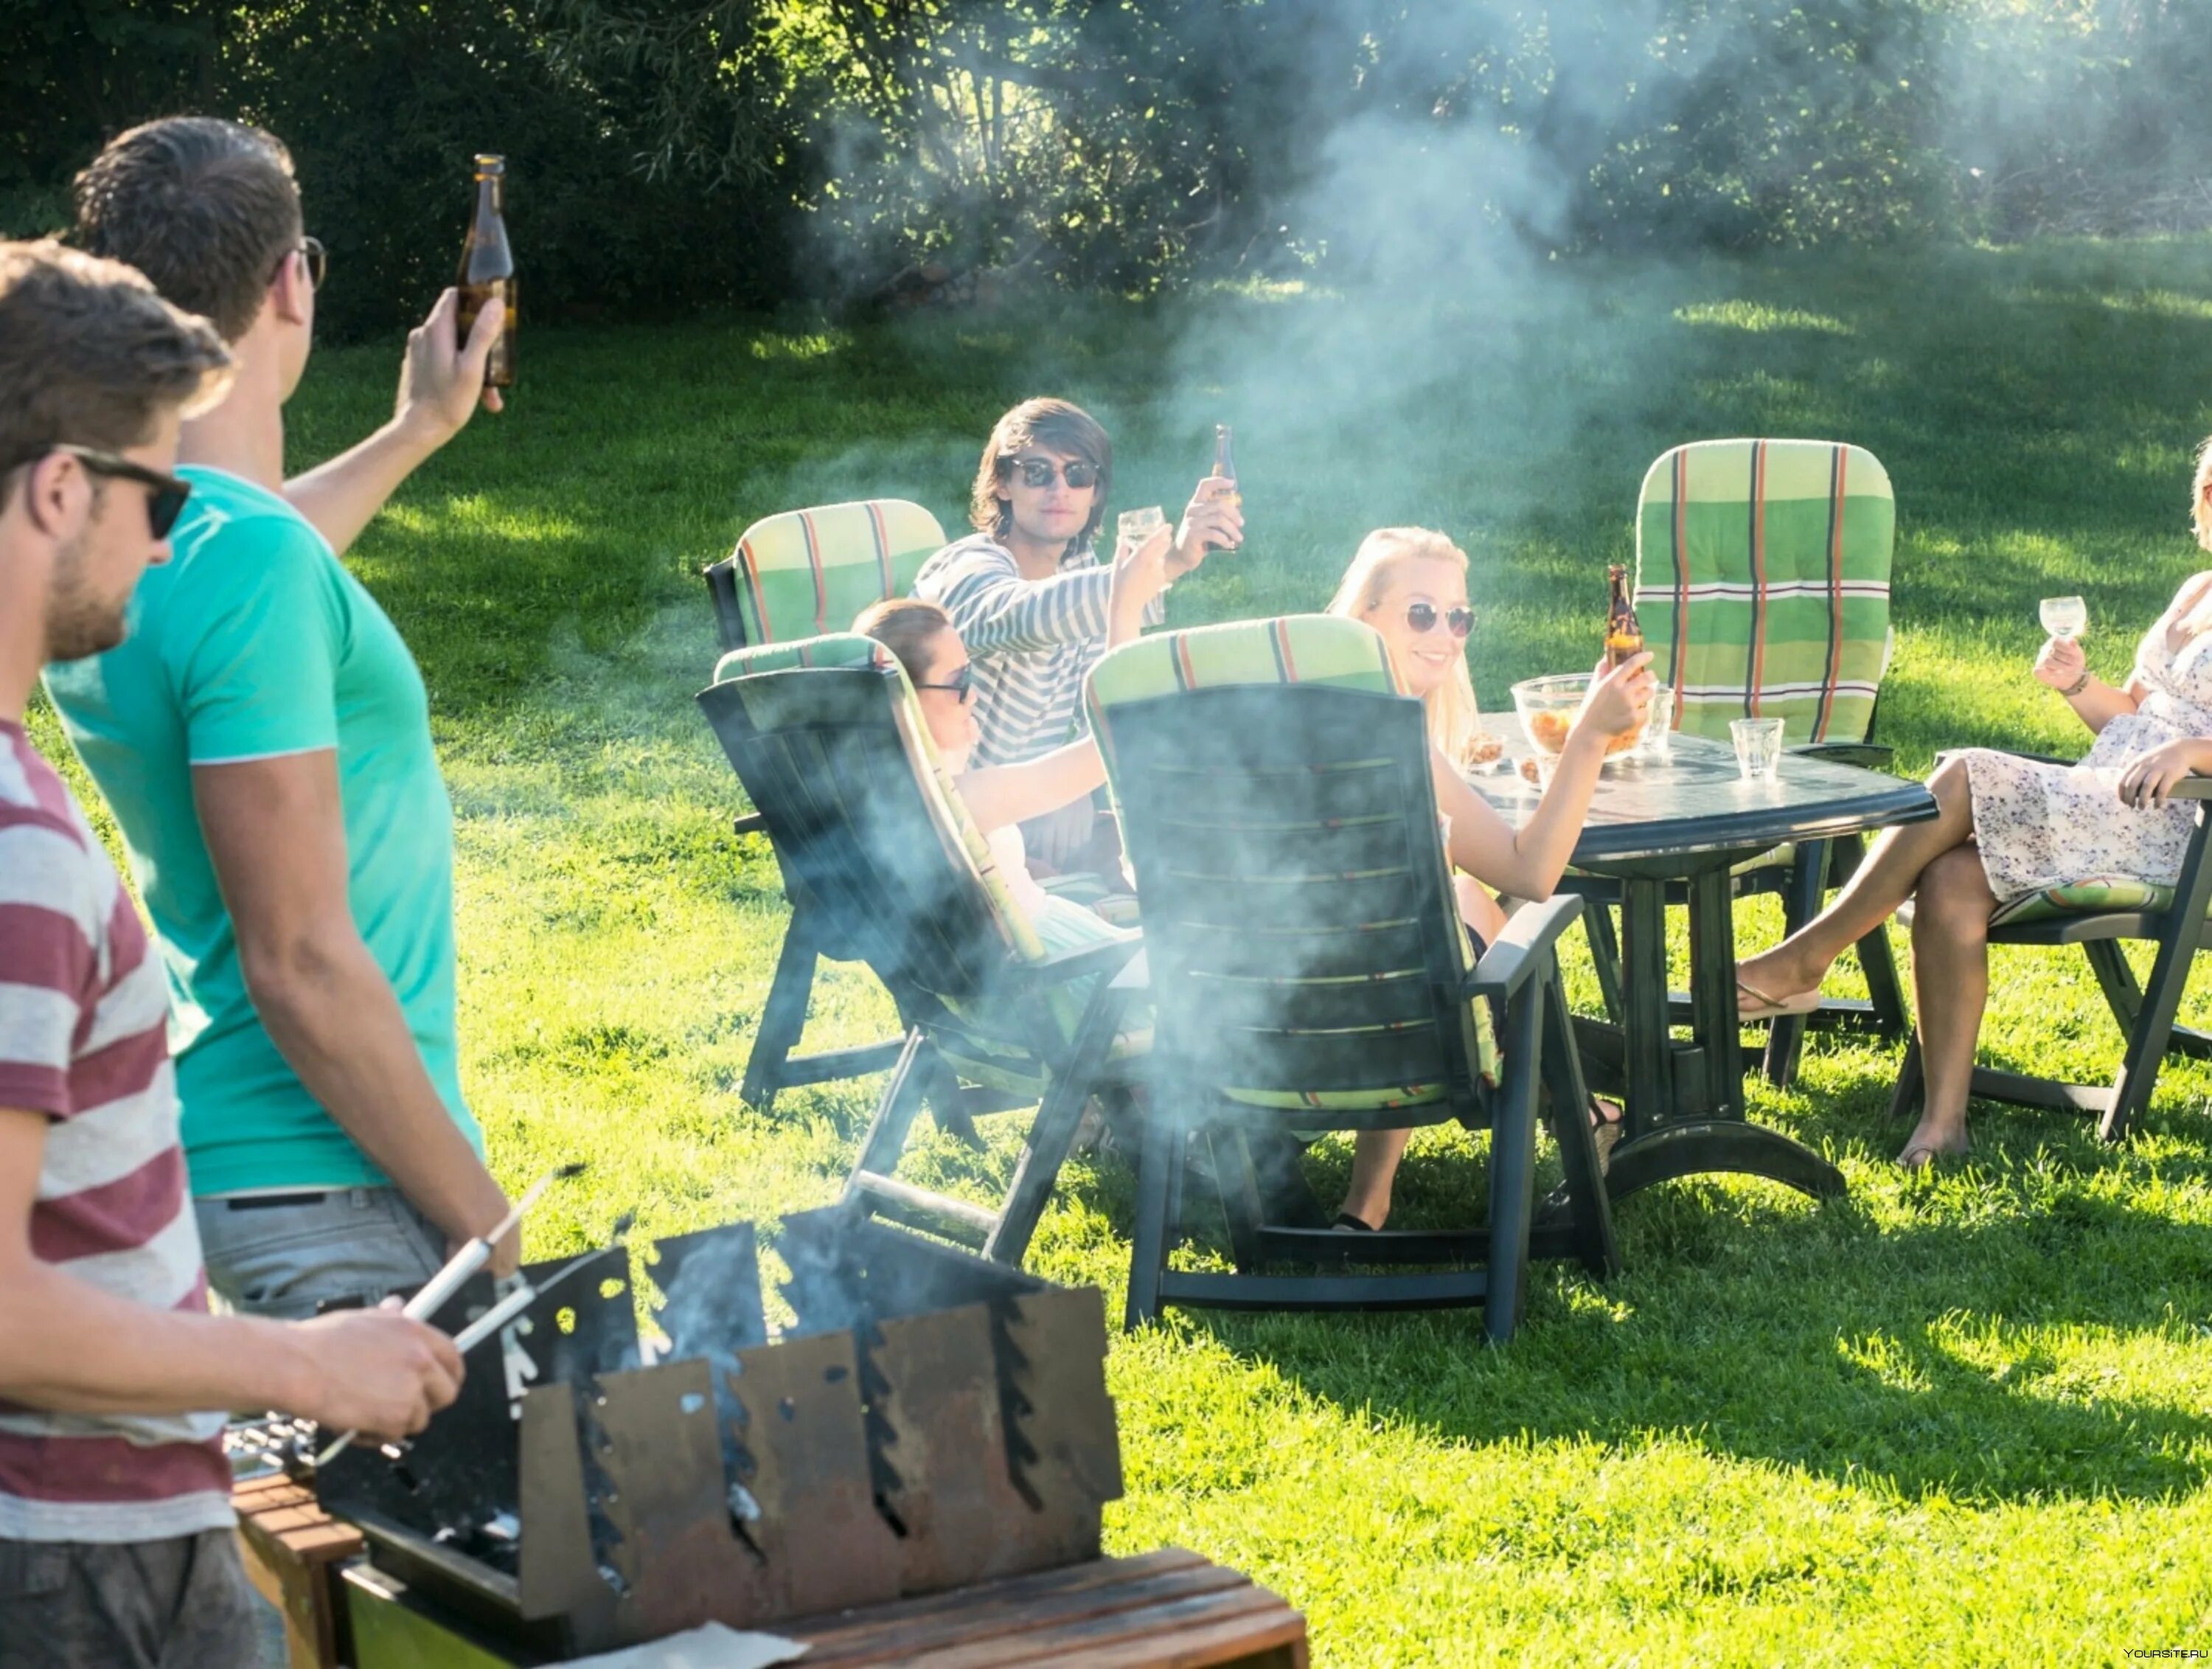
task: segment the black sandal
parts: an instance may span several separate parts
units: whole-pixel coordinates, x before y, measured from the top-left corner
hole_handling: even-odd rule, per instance
[[[1334,1231],[1368,1233],[1377,1233],[1374,1226],[1347,1212],[1340,1212],[1337,1214],[1332,1227]]]

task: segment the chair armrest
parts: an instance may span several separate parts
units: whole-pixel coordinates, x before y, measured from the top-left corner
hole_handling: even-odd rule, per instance
[[[1049,987],[1094,974],[1115,975],[1144,947],[1141,936],[1133,935],[1129,938],[1068,948],[1021,965],[1021,974]]]
[[[1469,996],[1510,996],[1552,957],[1557,938],[1583,913],[1583,899],[1571,894],[1559,894],[1545,903],[1525,905],[1509,919],[1504,930],[1483,954],[1469,978],[1466,990]]]
[[[765,831],[767,826],[763,816],[758,811],[738,815],[733,819],[732,831],[738,836]]]
[[[2212,775],[2194,774],[2172,787],[2168,792],[2168,797],[2172,800],[2184,801],[2212,801]]]
[[[1787,750],[1791,756],[1814,758],[1871,770],[1887,771],[1894,761],[1894,750],[1886,746],[1867,742],[1856,743],[1811,743],[1796,746]]]

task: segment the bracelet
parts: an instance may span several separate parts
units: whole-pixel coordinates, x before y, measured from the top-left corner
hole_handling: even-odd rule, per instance
[[[2092,673],[2085,668],[2084,672],[2072,685],[2059,691],[2063,698],[2070,700],[2079,696],[2086,690],[2092,679]]]

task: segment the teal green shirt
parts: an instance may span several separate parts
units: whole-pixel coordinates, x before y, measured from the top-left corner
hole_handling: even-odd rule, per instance
[[[196,1196],[258,1189],[374,1185],[387,1180],[308,1093],[262,1026],[241,978],[234,930],[204,840],[192,790],[191,767],[335,749],[347,846],[349,905],[357,929],[394,990],[428,1075],[457,1124],[481,1152],[481,1136],[459,1092],[456,1051],[452,809],[429,738],[426,691],[412,657],[388,618],[310,524],[280,497],[223,471],[187,466],[194,492],[173,534],[173,560],[145,573],[131,600],[126,641],[103,656],[46,668],[46,686],[84,764],[111,806],[161,942],[168,980],[183,1139]]]

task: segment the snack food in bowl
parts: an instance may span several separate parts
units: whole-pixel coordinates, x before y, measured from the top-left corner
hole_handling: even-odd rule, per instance
[[[1462,764],[1469,769],[1482,769],[1494,764],[1503,754],[1504,746],[1502,739],[1486,731],[1477,732],[1467,745]]]
[[[1531,679],[1512,685],[1511,691],[1524,732],[1533,747],[1547,756],[1556,757],[1561,751],[1588,695],[1590,681],[1589,674],[1565,674]],[[1605,750],[1608,757],[1622,754],[1636,745],[1639,734],[1632,732],[1609,739]]]

